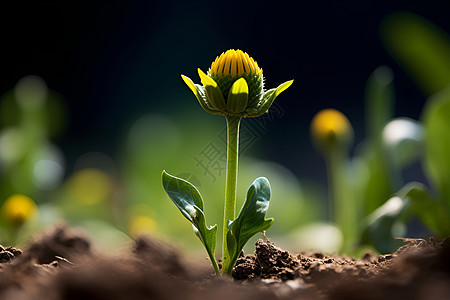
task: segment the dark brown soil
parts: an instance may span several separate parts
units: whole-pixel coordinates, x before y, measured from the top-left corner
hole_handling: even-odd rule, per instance
[[[21,250],[10,247],[0,247],[0,299],[189,299],[234,299],[426,299],[450,299],[450,243],[448,239],[440,242],[433,240],[405,240],[405,245],[390,255],[374,255],[368,252],[360,259],[325,254],[316,252],[293,255],[277,247],[268,241],[257,240],[255,254],[239,258],[231,279],[226,276],[216,277],[211,274],[211,268],[205,269],[186,262],[173,247],[168,246],[153,238],[139,237],[127,252],[112,257],[106,253],[98,253],[87,238],[75,229],[61,225],[50,229],[35,238]]]

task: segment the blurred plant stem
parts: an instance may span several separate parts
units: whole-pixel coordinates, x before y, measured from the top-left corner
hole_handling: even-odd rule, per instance
[[[395,101],[395,92],[393,86],[393,72],[386,66],[381,66],[374,70],[368,79],[365,90],[365,113],[367,142],[364,156],[368,169],[368,178],[364,196],[365,214],[368,215],[385,202],[392,194],[396,190],[394,187],[400,188],[398,174],[400,170],[395,170],[394,164],[389,159],[384,145],[382,134],[384,126],[394,117]]]
[[[238,116],[226,116],[227,128],[227,158],[226,181],[226,185],[224,209],[224,219],[223,224],[224,228],[223,233],[223,269],[224,273],[231,273],[233,267],[230,263],[231,259],[227,244],[227,235],[229,231],[227,226],[229,221],[235,220],[236,202],[237,179],[238,163],[239,133],[240,124],[242,117]]]
[[[348,159],[348,155],[347,151],[341,148],[335,148],[328,152],[325,158],[326,159],[329,188],[329,210],[335,214],[330,213],[334,221],[341,232],[343,239],[340,250],[344,253],[351,253],[354,249],[358,234],[358,226],[357,205],[349,180]]]

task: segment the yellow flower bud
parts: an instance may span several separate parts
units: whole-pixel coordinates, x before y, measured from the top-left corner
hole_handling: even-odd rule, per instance
[[[263,70],[258,65],[256,61],[245,52],[238,50],[231,49],[218,56],[212,63],[206,75],[200,68],[198,71],[202,85],[196,84],[186,76],[182,75],[182,79],[188,86],[197,98],[203,109],[212,114],[220,114],[225,116],[258,117],[267,112],[277,96],[292,84],[292,80],[284,83],[273,89],[267,90],[264,89],[264,81]]]
[[[315,115],[311,123],[311,134],[313,141],[318,149],[321,151],[328,151],[336,147],[343,148],[347,148],[351,143],[353,139],[353,129],[348,119],[340,112],[334,109],[324,109]]]
[[[15,226],[20,226],[35,215],[37,211],[37,207],[32,199],[24,195],[19,194],[15,194],[6,199],[1,209],[3,217],[10,223]]]

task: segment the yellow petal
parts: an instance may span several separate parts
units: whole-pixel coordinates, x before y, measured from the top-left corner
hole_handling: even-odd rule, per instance
[[[247,53],[243,53],[242,56],[243,56],[243,60],[245,69],[245,72],[248,74],[250,74],[252,69],[251,70],[251,66],[249,62],[249,55]]]
[[[238,63],[237,64],[237,69],[238,69],[237,71],[239,76],[242,76],[244,72],[244,67],[243,63],[242,54],[241,55],[242,51],[240,50],[238,50],[237,53],[238,58],[237,59]]]
[[[225,62],[225,58],[223,54],[225,53],[222,53],[220,57],[219,57],[217,73],[216,74],[218,75],[223,73]]]
[[[226,58],[225,67],[224,65],[223,75],[225,76],[230,74],[231,59],[231,55],[227,55]]]
[[[231,61],[232,59],[231,66],[230,75],[233,77],[237,75],[237,54],[235,52],[232,54],[232,58]]]

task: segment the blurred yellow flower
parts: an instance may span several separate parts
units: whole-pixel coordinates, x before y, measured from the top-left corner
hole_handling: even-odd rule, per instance
[[[108,174],[98,169],[92,168],[87,168],[78,171],[71,176],[68,181],[68,191],[73,199],[81,204],[90,205],[99,204],[97,203],[105,202],[111,194],[113,188],[113,184],[112,180]]]
[[[336,146],[347,147],[351,142],[353,138],[353,130],[351,124],[344,114],[334,109],[324,109],[317,113],[314,117],[311,123],[311,136],[317,147],[321,150],[326,150]]]
[[[1,209],[3,217],[10,223],[15,226],[20,226],[35,215],[38,209],[36,205],[32,199],[24,195],[20,194],[15,194],[6,199]]]
[[[156,227],[156,221],[153,219],[149,217],[141,215],[137,215],[137,216],[132,217],[128,225],[128,229],[130,234],[134,237],[138,236],[138,235],[150,233],[155,231]]]

